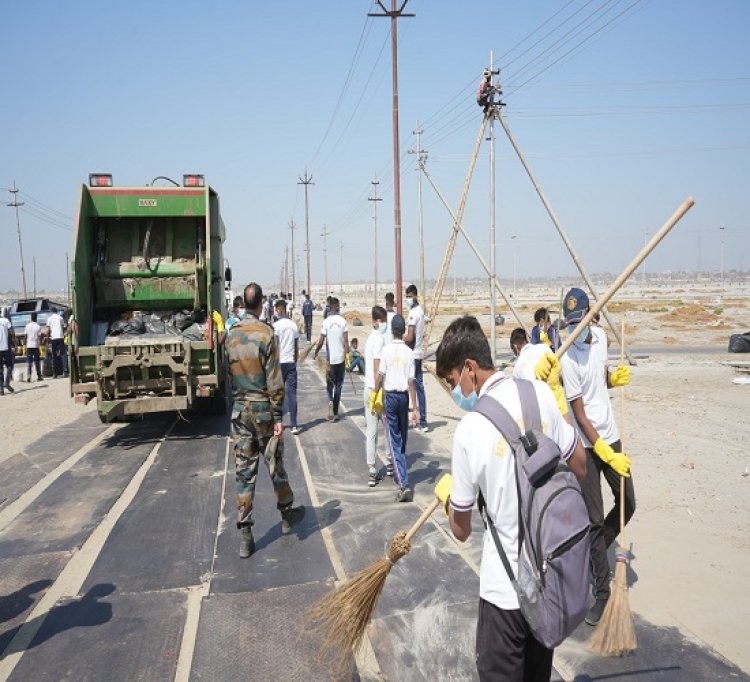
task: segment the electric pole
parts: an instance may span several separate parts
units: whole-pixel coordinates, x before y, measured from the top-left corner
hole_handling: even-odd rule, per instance
[[[489,121],[489,177],[490,183],[489,192],[490,196],[489,237],[489,247],[490,251],[489,258],[490,320],[490,346],[494,368],[496,365],[496,324],[495,320],[496,312],[495,280],[496,274],[495,269],[496,265],[495,226],[495,139],[494,126],[495,118],[494,111]],[[490,93],[490,106],[494,107],[494,85],[491,80]],[[490,67],[491,78],[494,79],[493,66],[494,52],[490,51]]]
[[[396,305],[398,313],[402,312],[403,293],[402,278],[401,233],[400,184],[400,161],[399,124],[398,80],[397,20],[402,17],[413,17],[415,14],[404,14],[403,11],[409,0],[403,0],[402,4],[397,9],[397,0],[391,0],[391,7],[390,11],[386,9],[381,0],[375,0],[384,14],[368,13],[370,17],[389,17],[391,21],[392,68],[393,134],[394,186],[394,222]]]
[[[291,252],[292,274],[292,287],[291,291],[293,300],[295,299],[296,295],[296,280],[295,263],[294,240],[294,231],[296,227],[293,219],[292,218],[289,224],[289,228],[291,233]]]
[[[28,298],[27,287],[25,273],[23,251],[18,208],[24,205],[24,202],[19,202],[17,194],[19,190],[17,189],[14,180],[13,184],[13,188],[7,191],[13,194],[13,201],[5,205],[15,208],[15,212],[17,231],[17,235],[19,250],[20,264],[22,279],[23,298]]]
[[[306,254],[306,280],[307,292],[312,298],[311,285],[310,249],[309,230],[309,215],[308,192],[309,185],[315,185],[312,181],[312,175],[308,175],[307,170],[306,169],[304,176],[300,176],[298,184],[304,185],[305,199],[305,216]]]
[[[287,245],[285,248],[284,275],[284,281],[283,294],[282,298],[286,299],[286,297],[289,292],[289,248]]]
[[[340,241],[340,279],[339,296],[343,301],[343,252],[344,246],[342,241]]]
[[[382,199],[377,197],[377,187],[379,183],[376,179],[371,182],[373,189],[373,196],[367,199],[373,202],[374,216],[373,214],[374,230],[374,305],[378,305],[378,244],[377,233],[378,229],[377,222],[377,202],[382,201]]]
[[[409,150],[409,153],[415,153],[417,157],[418,187],[419,236],[419,261],[420,291],[421,299],[426,305],[425,273],[424,260],[424,240],[423,217],[422,186],[422,173],[427,157],[427,151],[421,148],[421,136],[424,131],[420,126],[419,121],[417,121],[416,128],[413,132],[417,139],[416,150]]]
[[[325,284],[324,296],[327,300],[328,294],[328,281],[327,258],[327,237],[330,233],[326,228],[325,224],[321,233],[323,240],[324,262]]]

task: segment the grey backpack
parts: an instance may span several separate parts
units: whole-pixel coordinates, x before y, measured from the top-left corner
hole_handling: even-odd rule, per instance
[[[485,526],[489,528],[506,571],[517,594],[521,610],[535,638],[547,648],[555,648],[584,620],[589,592],[589,518],[579,484],[574,474],[562,460],[559,445],[543,433],[539,407],[533,383],[515,379],[520,396],[524,426],[528,429],[522,434],[516,422],[498,401],[487,395],[481,397],[476,403],[473,411],[483,415],[499,430],[515,454],[515,472],[519,504],[518,575],[514,574],[492,519],[488,517],[484,500],[480,493],[479,506]]]

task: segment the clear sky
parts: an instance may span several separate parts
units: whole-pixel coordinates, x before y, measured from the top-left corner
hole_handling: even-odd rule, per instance
[[[201,172],[218,192],[228,233],[227,254],[239,283],[254,279],[275,288],[292,220],[304,228],[304,198],[296,180],[307,168],[316,184],[310,188],[310,223],[313,281],[323,282],[323,224],[329,229],[329,280],[338,282],[340,243],[344,245],[343,279],[370,279],[373,265],[373,203],[367,200],[376,174],[382,199],[378,206],[380,280],[393,276],[393,224],[390,21],[366,16],[377,9],[369,0],[202,1],[55,2],[6,2],[0,28],[0,59],[4,67],[1,125],[0,188],[18,184],[27,274],[36,257],[39,287],[63,288],[79,188],[91,171],[111,172],[117,185],[143,185],[162,174],[180,180],[182,172]],[[399,58],[404,279],[418,277],[418,213],[413,131],[420,120],[429,173],[455,208],[482,117],[473,97],[492,50],[501,69],[508,123],[589,271],[619,272],[688,194],[697,204],[649,260],[648,270],[719,270],[721,234],[725,239],[724,268],[750,268],[750,232],[745,201],[750,177],[750,3],[744,0],[560,0],[550,1],[410,0],[405,9],[417,15],[399,22]],[[497,272],[509,276],[515,249],[519,275],[572,274],[575,268],[499,127],[497,143]],[[436,276],[451,229],[451,219],[426,181],[423,186],[427,278]],[[481,249],[488,249],[488,147],[483,145],[463,222]],[[0,291],[21,284],[13,209],[0,210]],[[456,254],[458,276],[480,276],[480,267],[463,243]],[[304,229],[294,238],[304,277]]]

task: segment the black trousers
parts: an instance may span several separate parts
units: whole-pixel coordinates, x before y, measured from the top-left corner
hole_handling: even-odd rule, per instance
[[[586,448],[587,472],[585,477],[580,483],[590,521],[591,555],[591,564],[594,581],[594,597],[599,600],[607,600],[610,594],[609,577],[610,568],[606,551],[620,532],[620,476],[607,464],[602,461],[591,448]],[[625,479],[625,524],[632,518],[636,506],[632,475]],[[602,495],[601,476],[602,474],[614,497],[614,503],[605,518]],[[619,440],[609,445],[617,452],[621,452],[621,443]]]
[[[476,640],[476,660],[479,677],[482,682],[549,682],[552,670],[553,650],[546,648],[534,638],[520,610],[504,610],[480,598]]]

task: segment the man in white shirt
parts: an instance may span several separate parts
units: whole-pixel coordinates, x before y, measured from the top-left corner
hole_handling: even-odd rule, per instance
[[[625,497],[624,504],[625,524],[635,512],[635,495],[630,470],[631,460],[623,453],[607,388],[629,384],[629,367],[618,367],[611,375],[607,367],[607,350],[600,336],[593,334],[589,327],[580,329],[579,324],[589,309],[589,299],[585,292],[573,287],[564,298],[565,323],[569,334],[574,334],[577,338],[560,362],[565,392],[586,449],[587,473],[581,485],[591,524],[591,564],[594,577],[594,594],[596,601],[586,616],[588,625],[597,625],[610,595],[607,549],[614,541],[619,532],[620,478],[625,476]],[[612,491],[614,503],[605,519],[602,499],[601,474]]]
[[[297,370],[296,365],[298,357],[298,344],[299,334],[297,325],[288,318],[286,314],[287,304],[286,300],[282,298],[275,303],[275,314],[278,319],[273,325],[274,332],[278,339],[281,372],[285,387],[285,395],[291,423],[291,433],[296,435],[300,432],[297,422]]]
[[[394,341],[382,349],[378,373],[375,378],[375,394],[382,387],[385,392],[384,408],[388,425],[388,435],[394,470],[394,478],[399,488],[396,497],[396,502],[410,502],[413,498],[413,493],[409,486],[405,452],[408,432],[409,399],[413,407],[412,424],[416,425],[418,416],[415,395],[415,369],[413,352],[403,341],[406,325],[404,318],[396,313],[390,323]]]
[[[14,360],[13,344],[14,335],[7,308],[0,313],[0,395],[4,395],[6,389],[11,393],[15,392],[11,383]],[[3,370],[5,367],[5,378],[3,382]]]
[[[32,366],[32,362],[36,370],[37,380],[39,382],[43,381],[40,364],[40,352],[39,348],[41,328],[37,321],[37,312],[31,313],[31,321],[25,327],[26,344],[27,354],[27,383],[31,382]]]
[[[409,310],[407,322],[407,331],[403,341],[414,351],[415,367],[415,382],[416,394],[419,407],[419,422],[416,429],[422,432],[427,432],[426,413],[426,399],[423,380],[423,371],[422,364],[424,356],[424,340],[425,314],[423,309],[418,300],[416,286],[412,284],[406,290],[406,305]]]
[[[324,320],[319,339],[314,352],[315,360],[324,342],[327,346],[328,368],[326,379],[326,386],[328,398],[328,420],[334,422],[338,421],[338,412],[343,382],[345,374],[345,362],[349,352],[348,330],[345,319],[339,313],[339,300],[331,296],[329,304],[331,310]]]
[[[363,400],[366,425],[366,461],[369,473],[368,482],[368,487],[374,487],[383,478],[376,466],[376,457],[379,416],[372,407],[376,378],[379,372],[381,355],[384,347],[384,339],[387,315],[385,309],[380,306],[373,306],[372,311],[372,329],[365,345],[365,374]]]
[[[51,311],[52,313],[47,320],[51,341],[53,377],[58,378],[61,372],[64,377],[69,376],[68,369],[68,364],[67,351],[64,338],[65,334],[65,323],[63,319],[59,314],[56,307],[52,306]]]
[[[386,324],[387,324],[386,332],[384,336],[384,342],[386,346],[394,340],[391,331],[391,322],[393,318],[397,313],[395,306],[395,296],[391,291],[385,294],[385,308],[387,316]]]
[[[472,510],[480,490],[485,500],[488,514],[494,524],[515,574],[518,570],[518,503],[513,454],[504,438],[491,422],[479,413],[469,412],[461,421],[455,431],[452,460],[452,483],[447,475],[434,490],[446,507],[452,532],[461,543],[468,538],[472,529]],[[480,575],[480,601],[476,640],[477,667],[480,680],[546,682],[550,679],[553,653],[534,638],[520,610],[516,593],[508,577],[489,531],[485,530]],[[461,409],[471,410],[479,397],[487,394],[498,400],[514,419],[522,423],[522,412],[519,394],[514,380],[495,370],[488,342],[476,318],[466,316],[455,320],[447,328],[436,354],[437,373],[452,387],[454,400]],[[563,420],[552,392],[543,382],[533,381],[545,433],[560,446],[563,458],[579,479],[585,474],[585,457],[581,443],[573,428]]]

